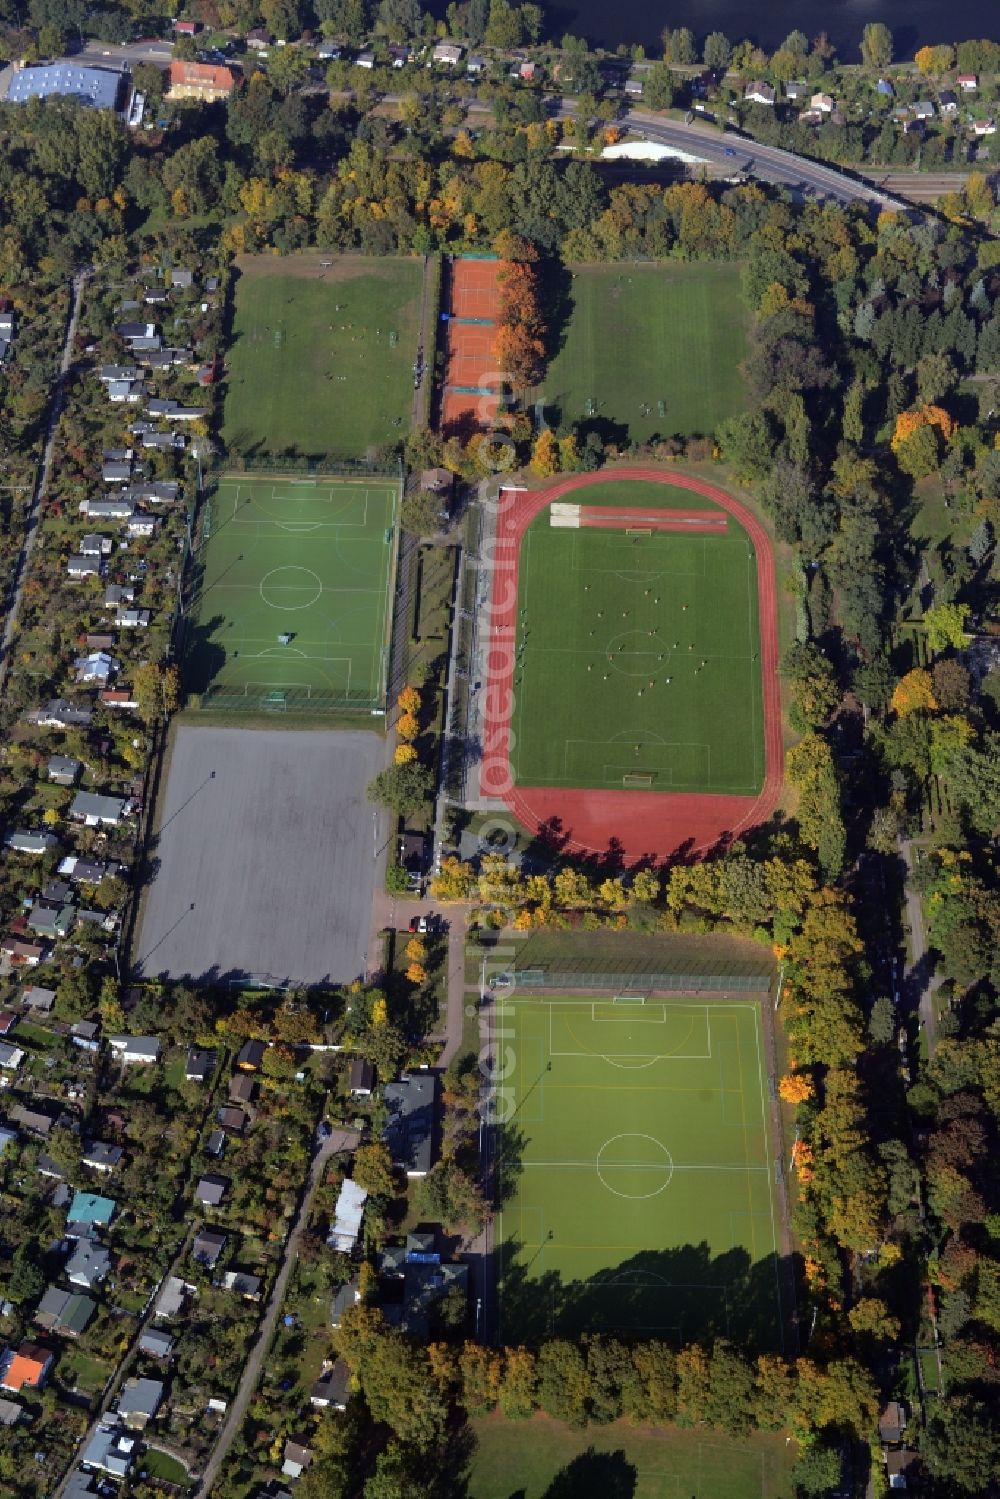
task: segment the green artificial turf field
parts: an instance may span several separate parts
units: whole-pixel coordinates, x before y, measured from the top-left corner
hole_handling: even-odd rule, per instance
[[[421,266],[419,260],[364,257],[322,257],[311,255],[286,259],[247,257],[239,261],[232,339],[227,355],[227,386],[222,437],[230,451],[323,457],[363,457],[371,447],[395,441],[408,431],[412,386],[412,366],[419,338]]]
[[[243,697],[254,706],[287,692],[329,706],[371,708],[382,706],[388,640],[398,487],[386,479],[351,481],[231,475],[222,478],[208,500],[188,611],[187,683],[194,693]],[[291,634],[289,643],[278,642],[281,634]]]
[[[711,434],[722,420],[745,409],[746,397],[740,366],[747,353],[748,314],[742,298],[739,265],[712,263],[686,266],[574,266],[570,294],[573,305],[561,349],[549,367],[544,386],[545,402],[569,423],[596,419],[611,437],[642,442],[657,436]]]
[[[771,1151],[768,1138],[767,1085],[758,1005],[755,1001],[623,1000],[550,997],[501,999],[496,1023],[506,1060],[500,1109],[511,1114],[502,1131],[500,1179],[508,1194],[497,1230],[500,1258],[498,1309],[501,1342],[592,1330],[654,1335],[683,1343],[705,1335],[727,1335],[765,1349],[780,1347],[782,1330]]]
[[[469,1423],[476,1440],[468,1487],[469,1499],[580,1499],[618,1499],[626,1494],[636,1499],[787,1499],[794,1492],[789,1473],[799,1451],[779,1433],[757,1433],[746,1439],[673,1427],[637,1427],[622,1421],[578,1431],[538,1414],[529,1421],[511,1422],[496,1414]]]
[[[760,791],[764,772],[763,714],[755,553],[746,534],[731,516],[722,534],[657,533],[637,538],[622,530],[553,528],[547,508],[527,528],[520,553],[517,640],[510,762],[515,781],[521,785],[621,789],[633,776],[649,776],[648,790],[750,795]],[[584,505],[719,511],[712,503],[688,491],[638,480],[596,485],[577,496]]]

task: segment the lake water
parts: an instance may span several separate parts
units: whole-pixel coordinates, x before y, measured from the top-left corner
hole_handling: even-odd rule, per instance
[[[858,61],[858,44],[865,24],[881,20],[893,30],[896,58],[909,58],[920,45],[992,36],[1000,41],[1000,19],[995,1],[952,0],[947,4],[942,0],[758,0],[758,4],[735,0],[618,0],[611,6],[604,0],[543,0],[547,35],[557,37],[568,31],[608,48],[637,41],[654,50],[663,26],[689,26],[699,39],[716,29],[735,41],[748,36],[767,50],[774,50],[792,29],[798,28],[811,37],[825,29],[844,61]]]

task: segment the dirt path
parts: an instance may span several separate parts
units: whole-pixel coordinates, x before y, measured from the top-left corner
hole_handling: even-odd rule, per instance
[[[912,840],[900,839],[900,850],[906,869],[905,897],[906,920],[910,935],[911,960],[903,979],[903,993],[909,1005],[916,1009],[926,1040],[928,1057],[932,1057],[936,1042],[937,1021],[935,999],[941,982],[929,957],[921,898],[914,885],[916,866],[916,850]]]
[[[353,1148],[359,1137],[355,1130],[335,1130],[328,1139],[322,1141],[315,1153],[302,1195],[299,1209],[285,1245],[282,1259],[257,1336],[209,1460],[194,1492],[195,1496],[210,1495],[231,1445],[245,1417],[246,1411],[258,1385],[263,1365],[269,1351],[300,1241],[307,1224],[311,1200],[331,1157],[340,1150]]]

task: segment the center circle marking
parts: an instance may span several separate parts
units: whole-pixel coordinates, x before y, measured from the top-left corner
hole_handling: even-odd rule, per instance
[[[644,1200],[656,1196],[670,1184],[674,1170],[674,1163],[671,1154],[656,1137],[642,1133],[621,1133],[606,1140],[599,1151],[596,1164],[597,1174],[605,1188],[620,1198],[634,1200]],[[628,1149],[615,1153],[623,1155],[621,1163],[605,1159],[606,1152],[618,1142],[640,1141],[652,1143],[663,1159],[646,1162],[628,1161]],[[649,1191],[625,1191],[611,1184],[606,1175],[615,1170],[633,1170],[637,1168],[648,1171],[654,1184]]]
[[[623,675],[631,677],[648,677],[664,666],[667,662],[658,662],[657,657],[662,653],[666,659],[667,650],[657,637],[650,638],[646,631],[625,631],[613,638],[606,647],[606,658],[608,663]]]
[[[309,568],[293,565],[287,565],[270,570],[261,580],[259,590],[263,602],[273,608],[286,611],[296,611],[309,607],[319,599],[323,591],[323,585],[318,575]],[[268,589],[303,588],[308,584],[314,585],[314,592],[301,603],[278,603],[273,597],[269,597]]]

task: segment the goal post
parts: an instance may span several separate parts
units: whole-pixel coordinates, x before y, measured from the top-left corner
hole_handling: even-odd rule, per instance
[[[644,993],[628,992],[613,995],[612,1001],[613,1005],[633,1005],[644,1006],[648,996]]]
[[[653,533],[652,528],[641,528],[627,527],[625,533],[627,537],[638,538],[647,538],[651,537]]]
[[[653,785],[655,777],[654,773],[643,773],[636,772],[623,774],[622,779],[622,785],[626,788],[636,788],[649,787]]]

